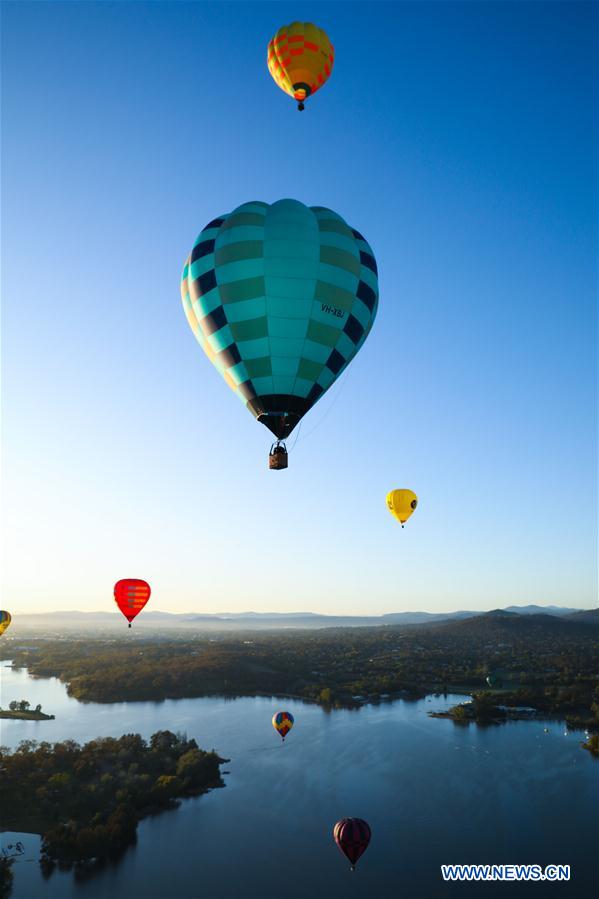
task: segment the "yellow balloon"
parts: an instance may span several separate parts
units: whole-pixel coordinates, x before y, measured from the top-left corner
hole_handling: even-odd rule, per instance
[[[313,23],[294,22],[289,25],[281,27],[268,44],[267,63],[271,75],[278,86],[297,101],[299,110],[304,109],[304,101],[319,90],[329,78],[334,64],[334,49],[326,33]]]
[[[11,622],[11,615],[6,611],[0,609],[0,634],[1,636],[9,626]]]
[[[386,499],[387,505],[391,513],[401,524],[402,528],[413,512],[416,508],[418,501],[416,494],[412,490],[406,489],[395,489],[388,493]]]

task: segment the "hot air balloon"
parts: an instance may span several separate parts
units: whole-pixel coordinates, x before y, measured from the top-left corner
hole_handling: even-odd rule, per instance
[[[130,627],[133,620],[146,604],[151,594],[151,589],[149,585],[146,581],[139,579],[122,579],[117,582],[114,587],[114,598],[119,608],[128,621]]]
[[[377,266],[371,249],[364,237],[328,208],[307,207],[297,200],[283,199],[271,205],[258,201],[243,204],[231,213],[212,220],[199,235],[183,269],[181,295],[188,322],[205,353],[249,411],[278,438],[269,458],[270,468],[286,468],[287,456],[283,441],[343,371],[363,345],[375,319],[378,303]]]
[[[272,720],[272,724],[274,728],[279,734],[284,742],[286,736],[292,728],[294,724],[294,718],[292,714],[286,711],[282,711],[274,714]]]
[[[0,609],[0,636],[4,633],[9,626],[11,622],[11,616],[9,612]]]
[[[268,44],[267,63],[271,76],[279,87],[298,102],[298,111],[304,110],[304,100],[318,91],[329,78],[334,64],[334,49],[326,33],[316,25],[310,23],[294,22],[289,25],[281,27]]]
[[[416,508],[418,501],[416,494],[412,491],[408,489],[395,489],[388,493],[386,499],[387,505],[391,513],[401,523],[402,529],[405,523],[412,514]]]
[[[371,831],[367,822],[359,818],[343,818],[335,824],[333,831],[333,837],[339,848],[348,859],[351,865],[351,870],[354,870],[358,860],[367,849],[371,838]]]
[[[490,672],[486,678],[486,682],[489,687],[494,688],[501,688],[503,685],[503,673],[499,670],[495,670]]]

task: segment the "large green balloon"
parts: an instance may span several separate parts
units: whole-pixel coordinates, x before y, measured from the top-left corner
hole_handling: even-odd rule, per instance
[[[296,200],[284,199],[270,205],[258,201],[247,203],[209,223],[199,235],[183,269],[181,292],[187,319],[200,345],[231,387],[255,417],[280,439],[288,436],[301,418],[334,382],[362,346],[372,326],[377,311],[378,299],[377,267],[372,250],[360,233],[350,228],[339,215],[323,207],[308,208]]]

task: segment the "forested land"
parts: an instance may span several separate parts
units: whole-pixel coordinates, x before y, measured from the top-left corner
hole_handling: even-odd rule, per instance
[[[58,743],[23,741],[15,752],[0,749],[0,792],[3,799],[0,812],[0,826],[9,831],[42,833],[42,866],[49,871],[57,861],[64,865],[115,856],[135,840],[138,821],[148,814],[176,806],[180,798],[199,794],[210,788],[223,785],[219,766],[223,762],[214,751],[207,752],[199,748],[195,740],[166,731],[159,731],[147,742],[138,734],[127,734],[118,739],[100,738],[81,745],[71,740]]]
[[[154,700],[212,695],[291,695],[334,707],[401,694],[418,697],[428,692],[474,692],[486,689],[486,677],[495,670],[502,670],[502,703],[533,706],[549,716],[568,717],[580,726],[599,725],[599,628],[593,624],[540,615],[521,616],[498,611],[460,622],[425,625],[330,629],[304,631],[188,636],[152,639],[126,631],[123,639],[27,639],[27,647],[2,645],[3,655],[38,676],[56,676],[66,683],[70,695],[84,701],[108,702]]]

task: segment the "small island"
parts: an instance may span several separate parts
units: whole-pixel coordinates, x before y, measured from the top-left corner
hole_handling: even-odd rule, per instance
[[[498,705],[493,694],[487,691],[473,693],[471,699],[458,704],[443,712],[429,712],[430,717],[443,718],[448,718],[458,723],[467,723],[471,722],[484,723],[499,723],[510,717],[533,717],[537,711],[533,708],[512,708],[502,705]]]
[[[57,743],[22,741],[14,752],[0,750],[0,790],[4,798],[0,815],[0,829],[42,834],[41,864],[46,873],[50,873],[58,861],[62,868],[115,857],[135,840],[138,822],[146,816],[178,805],[181,798],[198,795],[212,788],[224,786],[219,766],[226,761],[214,752],[201,750],[194,739],[167,731],[158,731],[147,742],[138,734],[128,734],[118,738],[98,738],[82,746],[72,740]]]
[[[479,724],[500,724],[509,720],[552,719],[556,717],[543,701],[544,697],[537,696],[534,706],[521,704],[524,696],[535,701],[535,697],[523,690],[513,692],[505,691],[500,692],[492,691],[473,691],[469,699],[441,712],[429,712],[430,717],[450,719],[459,724],[467,724],[473,722]],[[593,703],[591,716],[582,716],[573,714],[566,716],[566,726],[572,730],[586,728],[598,731],[599,704]],[[599,756],[599,733],[594,733],[582,747]]]
[[[32,709],[30,703],[24,699],[20,701],[10,701],[8,710],[0,708],[0,718],[8,719],[27,720],[53,720],[56,716],[44,713],[40,704]]]

